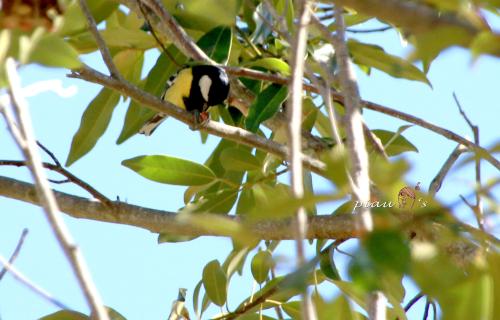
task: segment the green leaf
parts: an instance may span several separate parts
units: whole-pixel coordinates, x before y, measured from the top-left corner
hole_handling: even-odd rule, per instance
[[[160,233],[157,240],[158,244],[165,243],[175,243],[191,241],[192,240],[198,238],[197,236],[187,236],[177,235],[173,235],[166,233]]]
[[[167,1],[163,3],[170,14],[174,16],[181,25],[188,29],[200,30],[204,32],[220,25],[233,26],[236,22],[235,18],[241,5],[241,1],[235,0],[227,0],[223,1],[217,0],[179,0],[177,1]]]
[[[215,191],[208,193],[202,193],[198,199],[192,203],[190,203],[182,210],[190,213],[202,213],[223,214],[227,214],[231,209],[236,201],[238,193],[238,189],[231,188],[227,189],[219,189]]]
[[[57,35],[50,33],[40,36],[39,40],[31,45],[28,61],[35,62],[51,67],[62,67],[70,69],[80,68],[82,65],[80,61],[78,52],[69,44]]]
[[[276,85],[278,84],[272,84],[260,93],[250,107],[249,113],[246,119],[245,124],[247,129],[255,133],[258,129],[260,124],[261,123],[270,118],[277,112],[278,112],[281,105],[286,98],[288,94],[286,86]]]
[[[197,42],[198,46],[211,58],[215,61],[222,64],[226,63],[229,56],[230,51],[232,42],[232,32],[230,27],[224,26],[218,26],[208,32],[200,38]]]
[[[71,148],[65,166],[69,166],[89,152],[94,147],[98,140],[104,133],[108,126],[115,107],[118,104],[120,95],[110,89],[104,88],[91,102],[83,114],[80,126],[73,138]],[[133,83],[139,81],[140,74],[142,69],[143,59],[143,52],[138,50],[129,49],[118,52],[114,57],[113,60],[120,73],[128,80]]]
[[[191,186],[194,185],[203,185],[214,181],[216,177],[212,170],[205,166],[191,161],[174,157],[163,155],[153,155],[151,156],[140,156],[122,161],[122,165],[123,165],[136,172],[146,178],[154,181],[167,184]]]
[[[73,138],[69,154],[66,162],[66,166],[69,166],[89,152],[94,147],[98,140],[104,133],[108,126],[115,107],[119,101],[120,95],[110,89],[104,88],[100,92],[91,102],[83,114],[79,129],[75,134]]]
[[[230,170],[244,171],[259,170],[261,167],[261,165],[256,157],[252,154],[248,148],[227,148],[222,151],[220,156],[220,160],[225,169]]]
[[[323,299],[316,295],[314,301],[317,309],[318,315],[318,320],[336,319],[349,320],[361,320],[365,318],[359,313],[353,310],[347,298],[342,294],[341,294],[331,302],[327,302],[323,301]],[[393,319],[388,317],[387,319]]]
[[[262,284],[267,278],[270,270],[274,265],[274,261],[270,252],[266,250],[264,251],[259,251],[253,258],[251,264],[251,271],[253,276],[257,283]]]
[[[201,315],[199,311],[199,296],[201,288],[203,284],[202,280],[200,280],[195,287],[194,291],[193,292],[193,300],[192,298],[193,304],[193,309],[195,313],[195,315],[199,318],[201,318]]]
[[[176,72],[178,66],[171,61],[165,54],[161,54],[154,65],[151,69],[146,77],[146,81],[143,89],[148,92],[156,96],[160,96],[165,87],[165,85],[170,76]],[[116,143],[121,144],[139,131],[146,122],[153,117],[156,112],[142,105],[134,100],[131,100],[125,117],[124,125]],[[166,49],[178,63],[184,63],[187,59],[175,46],[170,46]]]
[[[78,32],[87,30],[88,26],[87,21],[79,5],[78,1],[71,1],[71,3],[65,8],[61,27],[57,30],[57,34],[67,36]],[[118,8],[119,3],[114,1],[91,0],[87,0],[89,9],[97,24],[98,24],[105,19],[114,11]]]
[[[246,63],[245,65],[249,67],[260,67],[270,71],[278,72],[286,76],[290,76],[290,67],[286,62],[281,59],[272,57],[265,57],[267,58],[262,58],[257,60]]]
[[[405,238],[401,232],[391,231],[374,231],[368,235],[364,242],[367,251],[370,258],[376,267],[383,271],[391,270],[399,274],[404,274],[409,270],[410,264],[410,251],[405,239]]]
[[[399,57],[386,53],[383,48],[379,46],[362,43],[352,39],[348,40],[348,48],[353,57],[353,62],[376,68],[394,77],[420,81],[429,85],[430,83],[425,74],[411,63]]]
[[[226,302],[227,296],[227,279],[225,274],[218,261],[217,260],[213,260],[206,265],[203,270],[203,274],[202,279],[205,290],[210,300],[219,306],[223,306]]]
[[[61,310],[41,318],[38,320],[88,320],[91,318],[86,315],[82,313],[74,311],[68,310]]]
[[[415,34],[410,37],[410,41],[414,44],[415,50],[410,57],[413,60],[418,59],[422,60],[424,67],[424,71],[427,73],[433,60],[445,49],[454,45],[466,46],[471,40],[472,36],[473,35],[463,31],[462,27],[454,26],[440,26],[428,31]]]
[[[500,35],[492,33],[491,31],[483,31],[477,35],[474,39],[471,44],[471,50],[473,57],[477,57],[482,54],[490,54],[496,56],[500,56]]]
[[[377,129],[372,131],[381,141],[384,146],[386,152],[388,156],[393,156],[398,155],[404,152],[418,152],[417,148],[403,136],[397,132],[393,132],[385,130]]]
[[[320,268],[321,270],[327,278],[334,280],[340,280],[340,276],[333,259],[330,259],[330,250],[325,250],[320,253]]]
[[[293,319],[302,319],[301,302],[302,301],[291,301],[282,305],[282,307],[286,314],[292,318]]]
[[[443,313],[442,320],[466,319],[495,319],[499,316],[493,313],[494,307],[498,302],[494,296],[494,283],[492,278],[489,274],[485,273],[479,276],[474,276],[460,283],[453,287],[448,287],[438,295],[438,301]]]

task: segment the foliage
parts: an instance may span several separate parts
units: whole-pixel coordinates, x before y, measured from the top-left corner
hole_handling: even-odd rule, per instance
[[[279,176],[289,169],[284,161],[265,151],[222,139],[203,165],[166,155],[145,155],[123,160],[122,164],[145,178],[159,183],[187,186],[180,220],[208,230],[217,230],[233,236],[234,247],[223,263],[213,260],[200,269],[202,276],[190,300],[200,318],[211,303],[221,307],[227,304],[231,279],[236,272],[241,274],[245,261],[249,260],[250,272],[261,289],[249,295],[233,312],[243,319],[273,319],[269,315],[259,316],[260,311],[280,307],[292,320],[301,318],[301,305],[297,298],[308,286],[317,289],[312,296],[320,319],[363,319],[367,308],[365,298],[370,291],[381,290],[390,301],[389,316],[407,319],[402,300],[406,297],[403,278],[412,279],[429,300],[438,303],[443,319],[493,319],[500,314],[498,308],[500,280],[498,242],[482,231],[470,233],[449,209],[435,202],[415,208],[408,219],[407,212],[396,208],[374,208],[378,228],[358,241],[348,265],[347,270],[339,271],[336,264],[338,244],[335,240],[315,239],[317,255],[302,269],[276,276],[274,270],[280,259],[273,254],[279,242],[260,242],[247,225],[207,216],[202,213],[225,215],[233,212],[252,221],[290,217],[297,208],[305,206],[310,214],[315,214],[317,204],[346,198],[351,188],[344,170],[348,162],[344,149],[333,145],[327,111],[320,96],[309,91],[304,96],[304,130],[317,136],[331,147],[315,155],[327,164],[324,176],[336,187],[327,194],[315,193],[310,171],[306,173],[307,193],[301,199],[291,199],[290,187]],[[288,77],[292,71],[288,63],[290,43],[283,31],[292,31],[296,19],[292,2],[284,0],[262,1],[186,1],[163,1],[169,11],[206,54],[216,62]],[[433,1],[419,1],[438,14],[453,14],[475,24],[480,31],[472,36],[456,26],[445,26],[412,34],[388,21],[383,23],[411,42],[413,50],[408,59],[393,55],[382,47],[350,39],[347,45],[353,62],[368,74],[373,67],[395,78],[431,84],[426,75],[434,59],[448,46],[459,45],[469,49],[474,57],[484,54],[499,56],[499,35],[477,21],[483,17],[476,8],[498,12],[498,1]],[[114,63],[125,80],[158,97],[167,79],[178,69],[177,64],[194,63],[169,41],[163,43],[175,63],[160,48],[150,32],[140,30],[144,22],[133,10],[126,9],[113,1],[88,0],[91,11],[112,54]],[[4,28],[0,33],[0,62],[10,55],[22,64],[33,63],[76,70],[82,66],[81,55],[98,50],[76,1],[64,1],[65,12],[54,21],[52,29],[38,27],[28,31]],[[221,108],[212,110],[212,119],[243,128],[269,140],[285,142],[284,129],[267,130],[264,123],[283,110],[289,92],[283,84],[241,77],[241,82],[255,97],[245,118],[237,110]],[[401,155],[419,150],[402,134],[410,126],[403,126],[396,132],[381,129],[371,130],[385,148],[390,162],[383,162],[378,154],[371,153],[372,179],[379,192],[377,201],[396,201],[396,195],[403,185],[408,165]],[[89,104],[76,131],[66,163],[67,167],[85,158],[106,132],[116,106],[126,96],[104,87]],[[130,99],[122,130],[116,140],[119,145],[135,134],[155,112]],[[311,27],[306,65],[317,65],[314,52],[331,44],[318,31]],[[374,22],[375,18],[349,9],[343,14],[349,27],[369,21]],[[42,319],[88,319],[86,315],[67,310],[47,316]],[[144,54],[150,52],[161,52],[152,68],[145,71]],[[342,293],[330,300],[320,295],[325,286],[334,286]],[[324,4],[315,9],[318,17],[331,15],[332,5]],[[186,241],[191,239],[161,234],[158,242]],[[354,204],[349,202],[331,215],[349,214]],[[336,71],[334,59],[330,55],[327,60],[332,76]],[[327,18],[321,22],[331,31],[336,30],[332,20]],[[0,72],[0,84],[5,85],[5,72]],[[250,308],[251,303],[262,297],[267,298]],[[343,113],[341,105],[335,104],[337,113]],[[415,61],[423,61],[423,69],[416,66]],[[425,194],[418,192],[418,199],[427,199]],[[283,19],[276,19],[272,12],[277,12]],[[114,311],[117,319],[125,318]],[[473,156],[463,163],[473,162]]]

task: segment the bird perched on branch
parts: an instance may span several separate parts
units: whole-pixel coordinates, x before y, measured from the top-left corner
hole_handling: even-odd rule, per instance
[[[177,299],[173,301],[170,316],[169,314],[168,320],[188,320],[190,319],[188,311],[185,306],[185,301],[186,297],[187,289],[183,288],[180,288],[178,293],[178,297]]]
[[[169,79],[164,93],[161,98],[174,104],[181,108],[193,113],[194,115],[195,125],[202,123],[208,119],[208,115],[206,112],[209,107],[223,103],[227,98],[229,91],[229,80],[225,71],[220,67],[209,65],[195,65],[197,66],[187,67],[182,69],[176,74]],[[161,122],[165,120],[166,114],[159,113],[154,116],[140,129],[140,133],[147,135],[151,135]]]

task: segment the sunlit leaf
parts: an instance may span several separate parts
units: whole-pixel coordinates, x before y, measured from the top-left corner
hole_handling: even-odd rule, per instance
[[[265,58],[261,58],[257,60],[246,63],[246,66],[253,67],[260,67],[270,71],[278,72],[286,76],[290,75],[290,68],[288,64],[284,61],[281,59],[276,58],[272,57],[267,57]]]
[[[211,301],[219,306],[223,306],[226,302],[227,294],[227,279],[225,274],[217,260],[213,260],[206,265],[203,270],[203,274],[202,279],[205,290]]]
[[[200,30],[204,32],[217,26],[224,25],[231,26],[236,23],[235,18],[241,5],[241,1],[233,0],[222,1],[218,0],[179,0],[177,1],[168,1],[164,3],[169,13],[173,15],[180,24],[186,28]]]
[[[257,283],[262,284],[267,278],[270,270],[274,265],[274,261],[270,252],[266,250],[260,251],[253,257],[251,264],[251,271],[253,276]]]
[[[250,107],[250,110],[245,123],[247,129],[255,133],[258,129],[260,124],[266,120],[270,118],[277,112],[278,112],[281,105],[286,98],[288,93],[287,87],[275,84],[272,84],[259,94],[255,100]]]
[[[74,311],[68,310],[61,310],[49,315],[43,317],[38,320],[88,320],[91,318],[86,315],[82,313]]]
[[[385,52],[383,48],[379,46],[362,43],[352,39],[349,39],[348,44],[349,52],[352,54],[354,62],[376,68],[394,77],[420,81],[430,85],[429,81],[423,72],[409,62],[397,56],[391,55]]]
[[[69,5],[65,9],[61,27],[57,31],[58,34],[66,36],[82,31],[87,30],[88,26],[87,20],[83,14],[78,1],[71,1]],[[88,6],[92,15],[97,23],[99,23],[105,19],[114,11],[118,8],[119,3],[114,1],[91,0],[87,0]]]
[[[220,160],[222,165],[228,170],[235,170],[246,171],[257,170],[261,168],[261,165],[255,156],[248,149],[238,148],[228,148],[223,150],[220,156]]]
[[[66,164],[68,166],[75,162],[89,152],[95,145],[106,130],[110,122],[113,111],[119,100],[120,95],[111,89],[104,88],[91,102],[83,114],[79,129],[74,135]],[[135,82],[139,81],[141,71],[143,62],[143,52],[138,50],[128,49],[116,54],[113,59],[116,66],[125,79],[131,82]]]
[[[286,314],[292,318],[293,319],[301,319],[302,317],[301,304],[303,304],[299,301],[291,301],[282,305],[282,307]]]
[[[405,238],[401,232],[391,231],[375,231],[370,233],[364,241],[364,245],[370,258],[375,266],[381,270],[387,271],[391,270],[399,274],[404,274],[409,270],[410,264],[410,251],[405,239]]]
[[[164,155],[153,155],[151,156],[140,156],[122,161],[122,165],[123,165],[136,172],[146,178],[157,182],[169,184],[190,186],[193,185],[202,185],[212,182],[216,177],[212,171],[207,167],[203,165],[187,160]]]
[[[35,62],[52,67],[62,67],[70,69],[80,68],[82,65],[79,59],[78,52],[69,44],[57,35],[48,33],[42,36],[39,40],[32,44],[28,59],[29,62]]]
[[[335,264],[334,259],[330,259],[330,250],[326,250],[326,251],[320,253],[320,268],[326,277],[332,280],[340,280],[340,276]]]
[[[380,140],[385,149],[388,156],[394,156],[400,154],[404,152],[409,152],[411,151],[418,152],[418,149],[409,141],[405,137],[398,133],[385,130],[377,129],[379,130],[371,130]]]
[[[492,33],[491,31],[483,31],[475,37],[471,44],[471,50],[472,54],[476,57],[482,54],[489,54],[497,56],[500,56],[500,35]]]

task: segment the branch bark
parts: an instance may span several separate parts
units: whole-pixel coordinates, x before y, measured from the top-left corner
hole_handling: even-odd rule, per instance
[[[57,191],[53,191],[61,211],[74,218],[84,219],[132,226],[144,229],[154,233],[167,233],[171,235],[188,236],[229,236],[219,231],[207,231],[190,225],[177,220],[177,213],[142,207],[117,201],[112,202],[113,210],[99,202]],[[349,238],[356,237],[357,233],[354,227],[354,216],[347,214],[332,216],[310,216],[308,221],[309,227],[306,235],[306,239],[322,239]],[[277,220],[261,221],[249,226],[252,232],[259,238],[265,240],[294,240],[294,234],[291,227],[292,220]],[[34,185],[14,179],[0,176],[0,196],[18,200],[40,206],[42,202],[37,198]],[[240,217],[226,216],[232,221],[241,221]]]
[[[17,120],[17,125],[13,122],[7,123],[13,133],[16,129],[20,133],[13,136],[16,142],[25,158],[32,177],[35,182],[36,195],[42,205],[48,221],[56,238],[68,260],[77,279],[83,294],[89,307],[92,311],[92,315],[99,320],[109,320],[109,316],[102,302],[102,300],[93,281],[81,251],[73,240],[60,214],[56,199],[51,189],[43,168],[40,156],[37,150],[36,142],[33,131],[28,107],[21,90],[20,80],[17,73],[15,61],[10,57],[6,59],[5,67],[9,88],[9,95],[11,99],[11,105]],[[6,105],[1,105],[0,109],[6,109]]]

